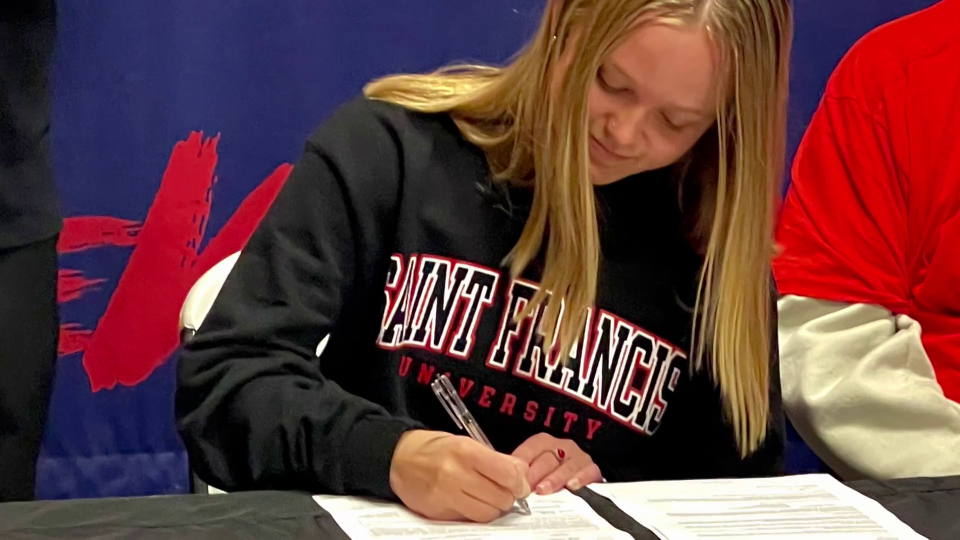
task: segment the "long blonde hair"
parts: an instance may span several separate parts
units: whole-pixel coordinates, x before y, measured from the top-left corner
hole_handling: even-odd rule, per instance
[[[534,40],[506,67],[467,65],[445,68],[431,74],[394,75],[369,83],[364,92],[370,98],[388,101],[418,112],[450,114],[466,139],[485,151],[494,179],[533,187],[533,203],[522,234],[505,261],[514,277],[520,276],[546,245],[541,287],[528,310],[545,303],[544,325],[548,341],[569,352],[585,322],[587,308],[595,302],[600,255],[599,229],[593,186],[590,179],[587,128],[587,93],[604,58],[642,20],[653,19],[681,24],[703,24],[719,47],[729,79],[723,101],[717,104],[718,122],[685,160],[683,185],[698,191],[694,230],[701,232],[704,263],[699,282],[694,327],[692,369],[702,369],[708,357],[710,375],[722,391],[725,409],[743,457],[755,451],[765,439],[768,421],[769,361],[771,342],[770,260],[772,253],[772,222],[783,167],[788,63],[793,28],[789,0],[551,0]],[[552,79],[566,47],[576,41],[559,93]]]

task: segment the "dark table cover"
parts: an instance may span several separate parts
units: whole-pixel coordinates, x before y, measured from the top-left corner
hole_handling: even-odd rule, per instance
[[[0,504],[0,540],[87,539],[119,540],[123,539],[150,540],[173,539],[183,540],[252,539],[285,540],[347,540],[330,516],[306,494],[290,492],[249,492],[226,495],[194,495],[92,500],[50,501]],[[931,479],[912,479],[887,482],[853,482],[851,487],[874,499],[930,540],[960,540],[960,477]],[[656,538],[606,499],[587,491],[583,496],[597,512],[615,526],[642,540],[652,540]]]

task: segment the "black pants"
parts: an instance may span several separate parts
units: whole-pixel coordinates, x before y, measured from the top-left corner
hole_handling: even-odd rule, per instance
[[[59,328],[57,312],[57,263],[56,238],[21,247],[0,250],[0,502],[14,500],[29,500],[34,498],[36,466],[47,413],[57,352]]]

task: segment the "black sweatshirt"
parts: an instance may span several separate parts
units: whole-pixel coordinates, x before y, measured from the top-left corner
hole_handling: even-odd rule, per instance
[[[566,367],[547,353],[539,323],[542,309],[516,325],[514,318],[536,291],[537,269],[514,281],[500,264],[519,238],[529,207],[530,193],[491,182],[483,153],[463,139],[448,115],[420,115],[389,104],[359,99],[342,108],[312,135],[299,163],[235,266],[199,332],[180,354],[176,405],[180,431],[199,476],[225,489],[293,489],[390,497],[389,468],[395,444],[405,431],[420,427],[457,432],[428,383],[446,372],[498,451],[508,453],[539,431],[571,439],[590,454],[608,481],[778,474],[782,463],[783,433],[776,353],[771,357],[771,433],[760,451],[741,461],[730,426],[724,421],[719,392],[705,374],[690,377],[688,363],[695,281],[702,262],[690,249],[681,230],[676,190],[666,172],[645,173],[596,190],[602,225],[602,257],[596,306]],[[329,333],[330,341],[318,360],[315,350]]]
[[[54,0],[1,0],[0,5],[0,250],[21,246],[53,237],[60,231],[61,222],[54,181],[49,135],[51,113],[49,71],[56,39],[56,10]]]

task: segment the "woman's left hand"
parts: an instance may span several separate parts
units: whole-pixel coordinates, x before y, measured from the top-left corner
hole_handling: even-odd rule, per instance
[[[575,491],[589,484],[602,481],[602,475],[599,468],[593,461],[575,442],[565,439],[559,439],[545,433],[539,433],[529,438],[511,454],[515,457],[521,459],[529,465],[527,476],[529,484],[535,493],[542,495],[555,493],[565,488]]]

